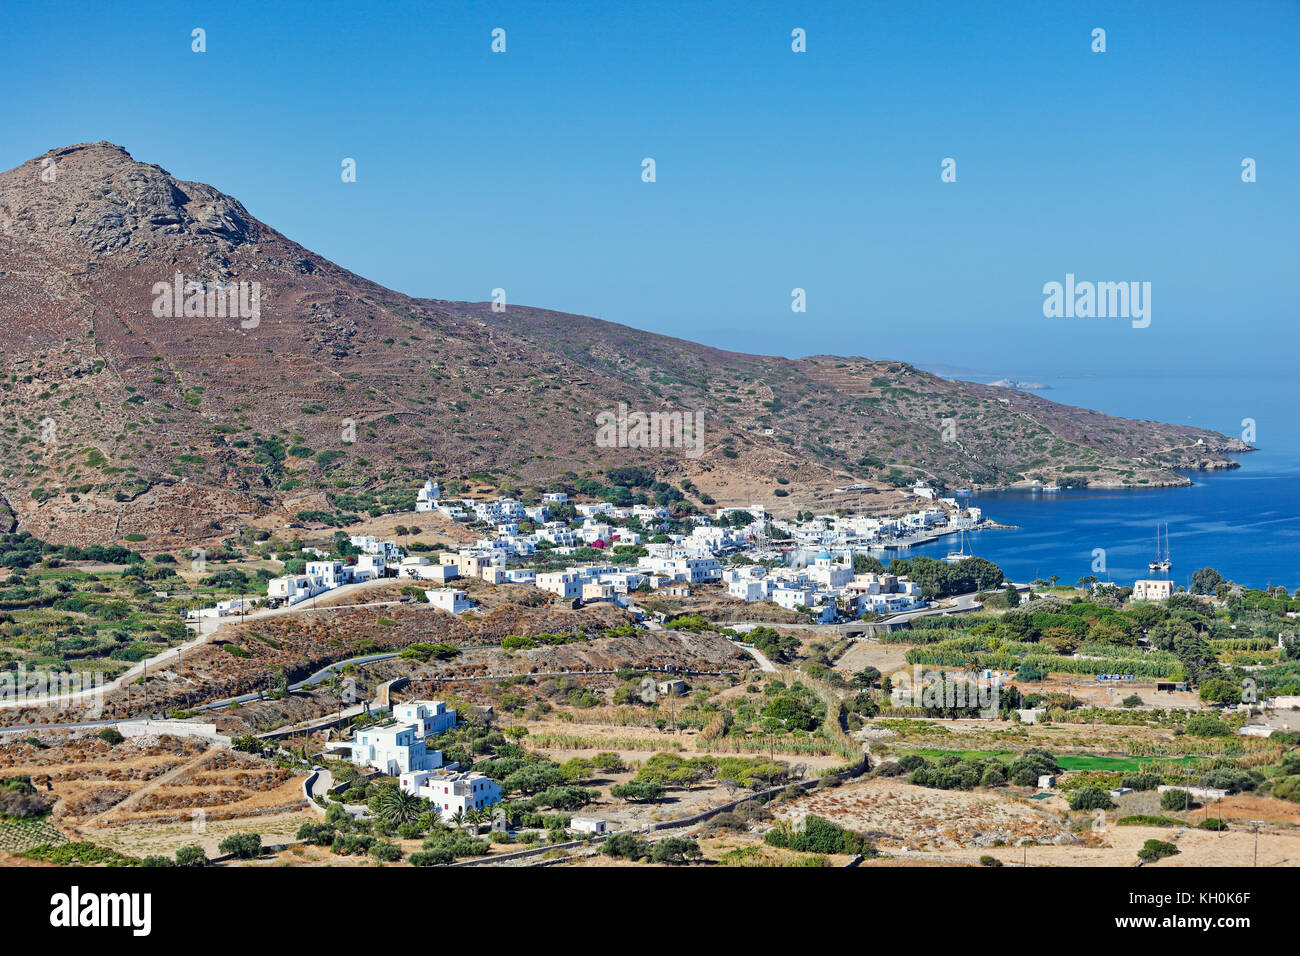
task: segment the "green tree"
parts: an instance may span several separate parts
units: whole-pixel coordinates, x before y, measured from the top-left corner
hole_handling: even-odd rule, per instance
[[[260,834],[254,833],[239,833],[230,835],[221,841],[218,847],[219,853],[233,855],[240,859],[252,859],[260,855],[262,843]]]
[[[202,847],[197,845],[186,845],[178,849],[175,855],[176,865],[180,867],[203,867],[208,865],[209,861]]]
[[[395,786],[381,787],[373,800],[372,808],[380,819],[391,826],[414,822],[425,812],[426,802],[418,797]]]

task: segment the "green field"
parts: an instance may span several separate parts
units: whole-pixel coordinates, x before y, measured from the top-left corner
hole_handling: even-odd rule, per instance
[[[1193,756],[1172,758],[1087,755],[1058,755],[1057,762],[1063,771],[1094,771],[1135,772],[1153,763],[1174,766],[1193,765],[1204,758]],[[954,755],[966,760],[980,760],[994,758],[1014,758],[1018,753],[1010,750],[954,750],[934,748],[917,748],[906,751],[930,760]]]
[[[1018,752],[1010,750],[964,750],[929,748],[908,749],[907,753],[921,756],[929,760],[955,755],[965,760],[980,760],[992,758],[1015,757]]]
[[[1206,758],[1194,756],[1187,756],[1172,758],[1148,757],[1114,757],[1106,756],[1075,755],[1058,757],[1057,762],[1063,771],[1108,771],[1135,772],[1150,764],[1158,764],[1178,766],[1195,764]]]

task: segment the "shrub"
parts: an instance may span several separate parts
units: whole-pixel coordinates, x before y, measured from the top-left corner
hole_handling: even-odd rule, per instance
[[[331,852],[337,855],[349,856],[366,854],[375,841],[372,836],[365,834],[350,834],[336,833],[331,844]]]
[[[999,859],[990,855],[984,855],[979,858],[979,862],[982,866],[991,867],[1001,867],[1005,864]]]
[[[399,845],[388,841],[378,840],[373,843],[368,851],[370,856],[379,862],[395,862],[401,859],[403,854]]]
[[[631,781],[625,784],[617,785],[610,788],[611,796],[631,802],[640,801],[656,801],[663,796],[665,789],[662,784],[646,782]]]
[[[450,862],[456,858],[480,856],[488,853],[490,845],[487,840],[473,837],[463,830],[446,830],[433,834],[423,842],[423,851],[450,857],[445,862]]]
[[[1195,802],[1191,800],[1188,791],[1174,788],[1163,792],[1160,797],[1161,808],[1167,811],[1175,811],[1198,806]]]
[[[1179,851],[1175,845],[1168,842],[1152,839],[1146,841],[1138,853],[1139,858],[1145,862],[1152,862],[1161,858],[1177,854]]]
[[[203,867],[208,865],[209,861],[203,848],[197,845],[187,845],[178,849],[175,855],[176,865],[180,867]]]
[[[1144,773],[1121,777],[1121,786],[1136,791],[1148,791],[1156,789],[1162,781],[1161,775],[1154,773]]]
[[[1234,731],[1230,726],[1211,714],[1198,714],[1188,719],[1185,729],[1186,733],[1192,736],[1204,738],[1220,736],[1234,736]]]
[[[98,732],[97,736],[102,740],[114,747],[122,743],[125,739],[123,735],[114,727],[107,727]]]
[[[220,842],[218,849],[221,854],[230,854],[240,859],[251,859],[260,855],[262,843],[260,834],[254,833],[240,833],[231,835]]]
[[[778,826],[768,831],[763,840],[770,845],[798,851],[825,854],[839,853],[856,854],[869,852],[865,840],[862,836],[823,818],[811,814],[805,817],[800,830],[793,830],[785,826]]]
[[[318,846],[326,846],[332,844],[336,832],[334,827],[328,823],[322,823],[304,822],[297,831],[297,839]]]
[[[615,833],[606,840],[601,849],[601,854],[616,858],[639,859],[648,855],[649,851],[647,844],[632,833]]]
[[[658,842],[654,847],[651,857],[654,862],[667,863],[673,865],[683,864],[701,858],[703,854],[695,840],[687,838],[669,837]]]
[[[1108,792],[1098,787],[1086,786],[1075,791],[1070,797],[1069,804],[1071,810],[1082,810],[1111,809],[1114,805]]]

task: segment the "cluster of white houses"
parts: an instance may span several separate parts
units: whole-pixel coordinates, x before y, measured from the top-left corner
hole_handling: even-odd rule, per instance
[[[985,519],[980,508],[960,503],[955,497],[942,497],[924,482],[918,482],[907,494],[926,502],[932,502],[912,512],[895,517],[817,515],[810,520],[795,522],[775,519],[773,525],[791,537],[803,548],[870,548],[905,540],[910,536],[925,532],[974,530],[984,523]]]
[[[443,500],[437,483],[430,480],[417,492],[416,510],[486,523],[492,531],[469,547],[432,556],[404,554],[394,541],[354,535],[350,541],[360,552],[354,564],[327,557],[308,562],[303,572],[270,580],[267,595],[273,604],[291,605],[345,584],[391,575],[436,586],[425,591],[426,600],[436,608],[456,614],[474,607],[466,592],[453,587],[457,579],[477,578],[492,584],[529,584],[567,600],[630,603],[629,594],[644,587],[688,592],[690,585],[721,581],[733,597],[748,601],[770,601],[789,609],[807,608],[820,620],[909,610],[924,605],[919,586],[905,578],[886,574],[853,574],[853,551],[914,531],[943,526],[976,527],[982,519],[978,509],[957,507],[955,499],[934,499],[939,506],[896,518],[820,516],[808,522],[773,522],[761,506],[719,509],[712,517],[694,516],[689,534],[667,534],[669,509],[651,504],[620,508],[606,502],[574,504],[581,525],[551,519],[550,508],[569,503],[564,492],[545,493],[540,504],[527,506],[512,498]],[[809,566],[769,568],[758,565],[724,568],[719,556],[744,551],[772,524],[783,528],[802,546],[821,549]],[[573,565],[559,571],[538,572],[526,566],[541,550],[548,555],[571,555],[580,548],[615,549],[628,544],[644,548],[635,565]],[[642,537],[666,533],[667,541],[649,542]],[[636,518],[635,530],[613,522]],[[533,522],[530,533],[519,532],[523,520]],[[925,499],[927,487],[913,492]]]
[[[457,765],[444,766],[441,750],[429,750],[428,740],[456,726],[457,713],[438,701],[413,701],[393,706],[393,723],[356,730],[353,741],[327,742],[327,750],[349,751],[349,758],[356,766],[371,768],[398,779],[401,790],[431,801],[444,816],[489,806],[500,801],[501,791],[497,783],[481,773],[457,770]]]
[[[722,574],[730,595],[746,601],[768,600],[788,609],[807,608],[821,623],[830,623],[842,616],[860,617],[870,613],[879,614],[895,613],[925,606],[920,586],[905,576],[872,573],[854,574],[851,551],[838,560],[828,550],[816,554],[812,564],[802,568],[784,567],[772,569],[759,565],[730,568]]]

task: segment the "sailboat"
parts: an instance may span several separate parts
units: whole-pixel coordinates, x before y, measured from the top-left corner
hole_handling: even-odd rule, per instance
[[[960,532],[960,551],[950,551],[944,560],[948,563],[956,563],[974,556],[965,552],[964,541],[964,528]]]
[[[1165,532],[1165,547],[1163,555],[1160,548],[1160,528],[1157,524],[1157,553],[1156,560],[1149,563],[1149,571],[1168,572],[1171,568],[1171,563],[1168,538],[1168,531],[1166,523]]]

